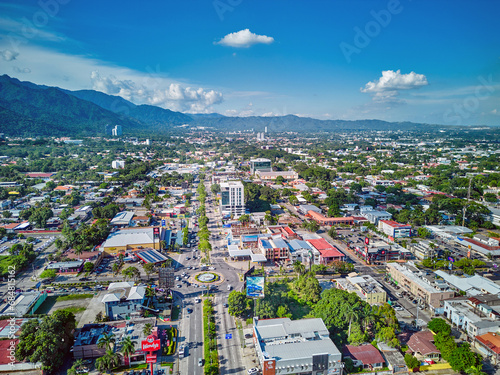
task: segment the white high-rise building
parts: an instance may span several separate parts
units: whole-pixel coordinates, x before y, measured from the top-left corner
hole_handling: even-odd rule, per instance
[[[125,167],[125,161],[123,160],[114,160],[116,161],[112,161],[112,168],[115,169],[124,169]]]
[[[226,216],[230,215],[237,218],[245,213],[244,188],[242,181],[228,181],[220,184],[221,193],[220,208],[222,216]]]
[[[118,125],[114,125],[116,126],[112,129],[112,136],[121,136],[122,134],[122,126]]]

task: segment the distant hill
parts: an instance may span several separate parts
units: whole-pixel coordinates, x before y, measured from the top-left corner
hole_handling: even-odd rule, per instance
[[[123,128],[132,131],[140,129],[143,125],[138,121],[109,111],[95,104],[68,94],[56,87],[39,86],[28,82],[21,82],[4,74],[0,79],[0,105],[2,109],[0,113],[0,131],[8,135],[50,135],[54,136],[71,135],[93,136],[104,133],[105,124],[121,124]]]
[[[156,106],[146,105],[137,105],[118,96],[114,96],[92,90],[86,90],[72,91],[66,90],[66,92],[81,99],[89,101],[102,107],[112,112],[128,116],[140,121],[148,125],[164,126],[173,125],[180,125],[192,122],[193,120],[190,116],[179,112],[176,112]]]
[[[186,114],[150,105],[137,105],[119,97],[92,90],[71,91],[17,80],[4,74],[0,79],[0,132],[13,136],[37,135],[50,136],[87,136],[104,135],[105,125],[121,125],[125,135],[149,134],[151,132],[166,132],[175,127],[177,132],[195,126],[200,126],[223,131],[253,130],[261,133],[267,126],[268,132],[315,132],[401,130],[422,131],[436,131],[455,128],[450,126],[404,122],[390,122],[379,120],[321,120],[290,115],[274,117],[227,117],[217,113],[203,114]],[[190,125],[183,129],[177,125]]]

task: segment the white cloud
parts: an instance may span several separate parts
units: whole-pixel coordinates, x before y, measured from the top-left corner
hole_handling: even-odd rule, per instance
[[[8,49],[0,51],[0,54],[3,60],[6,61],[10,61],[15,60],[19,53]]]
[[[490,113],[494,115],[498,115],[500,113],[496,110],[498,109],[493,109]]]
[[[219,41],[214,43],[226,46],[238,48],[247,48],[253,45],[258,44],[270,44],[274,42],[274,38],[264,35],[259,35],[252,33],[249,29],[245,29],[237,32],[231,33],[225,36]]]
[[[223,98],[222,94],[213,90],[205,90],[201,88],[182,87],[179,83],[171,83],[163,87],[162,82],[155,82],[155,88],[151,88],[144,84],[138,84],[131,79],[121,80],[117,79],[114,75],[103,77],[96,71],[91,72],[92,89],[109,94],[120,96],[135,103],[145,103],[177,111],[195,113],[208,113],[212,111],[211,107],[222,102]]]
[[[394,71],[392,70],[382,71],[382,76],[376,81],[368,82],[365,87],[360,89],[361,92],[371,94],[374,101],[385,102],[403,102],[397,98],[401,90],[412,90],[429,84],[425,75],[412,72],[408,74],[401,74],[400,70]]]
[[[14,66],[13,69],[14,72],[19,73],[31,73],[31,69],[27,68],[21,68]]]

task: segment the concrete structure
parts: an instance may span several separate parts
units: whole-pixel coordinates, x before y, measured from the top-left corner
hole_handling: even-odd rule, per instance
[[[492,333],[487,333],[482,335],[476,336],[474,342],[474,346],[480,351],[483,356],[488,357],[492,363],[496,365],[499,364],[500,352],[500,335],[497,333],[490,332]]]
[[[62,262],[56,262],[48,264],[45,268],[47,270],[54,269],[57,273],[62,274],[66,274],[68,273],[73,274],[78,273],[82,271],[84,265],[84,261],[82,260],[72,260],[74,261]]]
[[[467,296],[475,296],[488,293],[488,294],[499,295],[500,293],[500,286],[492,281],[477,274],[473,276],[467,277],[460,277],[455,275],[451,275],[444,271],[439,270],[434,273],[442,278],[443,278],[446,283],[459,290],[465,292]]]
[[[293,180],[298,178],[298,173],[292,170],[288,171],[270,171],[256,170],[255,175],[261,180],[266,181],[271,180],[275,180],[280,176],[284,178],[286,180]]]
[[[163,229],[160,229],[160,238],[154,238],[153,227],[140,227],[142,228],[121,229],[111,233],[100,248],[108,254],[116,254],[122,251],[145,248],[154,248],[159,249],[159,241],[164,239],[167,231]]]
[[[411,225],[407,225],[398,223],[392,220],[379,220],[378,225],[379,230],[383,232],[394,239],[394,238],[411,237],[411,229],[412,229]]]
[[[5,315],[13,317],[22,317],[26,315],[33,315],[40,305],[44,302],[47,297],[47,293],[45,292],[34,291],[36,292],[28,292],[16,293],[14,300],[9,300],[10,296],[8,294],[6,297],[5,303],[2,304],[0,315],[3,316]]]
[[[454,291],[450,290],[441,290],[431,284],[432,282],[430,278],[424,277],[419,270],[409,262],[404,264],[390,263],[386,264],[386,269],[391,278],[401,287],[427,305],[435,309],[441,307],[442,301],[454,297]]]
[[[101,300],[105,305],[105,311],[110,320],[121,320],[133,317],[139,317],[142,309],[144,308],[146,287],[144,286],[134,286],[134,282],[118,282],[116,283],[111,283],[108,288],[107,293]]]
[[[358,294],[362,300],[372,305],[377,304],[383,304],[387,302],[387,294],[380,283],[373,278],[372,276],[368,275],[361,275],[363,276],[358,276],[343,278],[338,278],[336,287],[339,289],[346,290],[350,292],[354,292]]]
[[[363,212],[361,215],[367,218],[372,224],[377,225],[380,220],[391,220],[392,216],[393,215],[385,211],[379,211],[371,210],[363,214]]]
[[[437,246],[432,242],[423,240],[424,241],[420,241],[417,243],[411,243],[409,244],[410,248],[410,250],[415,257],[416,258],[420,260],[431,258],[438,254]]]
[[[261,320],[254,318],[253,336],[257,355],[263,375],[272,375],[279,374],[284,375],[293,374],[312,375],[329,374],[334,375],[341,374],[342,369],[341,354],[329,337],[329,332],[321,319],[304,319],[292,321],[288,318],[269,319]]]
[[[220,184],[221,192],[220,206],[221,216],[232,216],[235,218],[237,218],[245,213],[244,188],[242,181],[229,181]]]
[[[153,328],[153,335],[157,333],[156,318],[144,318],[142,319],[136,319],[132,321],[119,321],[94,324],[86,324],[81,328],[77,329],[74,335],[75,338],[73,350],[73,355],[75,359],[87,359],[98,358],[105,354],[106,348],[98,348],[97,343],[104,334],[112,334],[115,339],[116,352],[121,355],[121,349],[123,340],[127,337],[132,337],[135,342],[136,352],[130,355],[130,364],[132,365],[146,362],[145,356],[150,353],[141,351],[141,342],[147,338],[143,332],[145,324],[150,324]],[[122,358],[123,363],[128,363],[128,359],[126,356]]]
[[[289,259],[289,248],[286,242],[278,236],[272,236],[274,237],[260,238],[258,240],[258,248],[261,254],[265,256],[268,261],[275,262]]]
[[[125,167],[125,161],[123,160],[116,160],[112,161],[112,168],[115,169],[124,169]]]
[[[316,249],[320,254],[319,260],[319,264],[322,264],[326,265],[330,264],[335,261],[345,261],[345,254],[344,254],[334,246],[327,241],[323,238],[317,239],[310,239],[306,240],[309,244],[311,248]]]
[[[477,300],[479,304],[474,303],[475,298],[460,297],[444,301],[444,311],[443,315],[455,325],[459,328],[466,332],[468,336],[472,338],[478,335],[490,332],[496,332],[500,327],[500,314],[495,310],[500,310],[500,306],[493,307],[482,304]]]
[[[333,218],[326,217],[322,214],[311,210],[309,212],[308,210],[308,215],[321,226],[334,226],[342,224],[347,225],[353,225],[354,223],[354,218],[350,216],[348,217],[331,217]]]
[[[112,220],[111,219],[110,225],[114,227],[120,227],[118,228],[128,227],[131,225],[132,219],[134,215],[134,212],[128,211],[121,211],[123,212],[118,212]]]
[[[250,160],[250,171],[252,175],[256,173],[257,171],[266,172],[271,172],[272,170],[271,164],[271,160],[263,158],[256,158],[258,159],[254,159]]]
[[[123,134],[122,130],[122,126],[120,125],[115,125],[115,126],[112,130],[112,136],[121,136]]]
[[[391,347],[385,343],[379,342],[377,345],[380,351],[386,362],[388,368],[391,370],[393,375],[408,375],[408,369],[403,356],[399,350]]]

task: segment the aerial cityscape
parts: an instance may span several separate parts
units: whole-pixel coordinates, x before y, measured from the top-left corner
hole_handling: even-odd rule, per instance
[[[0,1],[0,374],[39,375],[229,375],[338,375],[359,374],[500,375],[500,43],[498,25],[500,3],[488,1],[336,0],[240,0],[117,2],[50,0]]]

